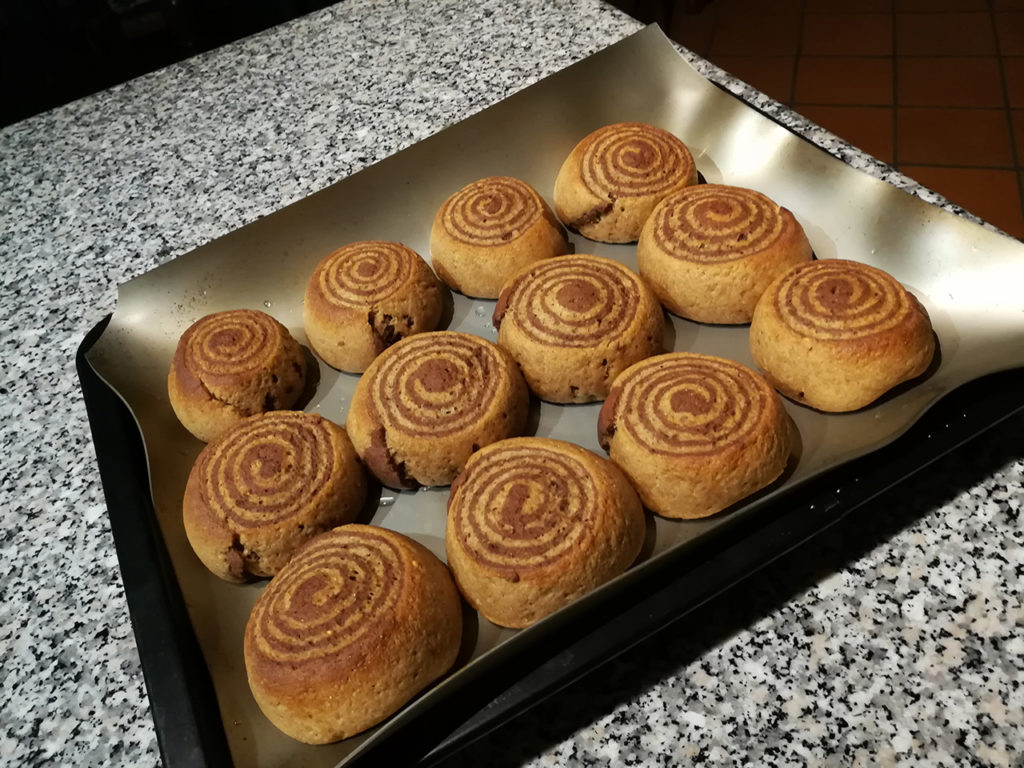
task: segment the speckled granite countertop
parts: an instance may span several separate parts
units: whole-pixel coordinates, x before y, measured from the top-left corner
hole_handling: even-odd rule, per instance
[[[160,760],[72,358],[86,332],[116,305],[116,285],[375,162],[638,30],[638,23],[595,1],[434,2],[353,0],[0,131],[0,246],[5,324],[0,334],[0,432],[4,449],[0,589],[0,764],[154,765]],[[1024,528],[1024,421],[1015,418],[841,525],[819,537],[698,613],[655,636],[463,753],[452,763],[549,766],[730,764],[747,765],[1020,765],[1024,748]],[[697,68],[852,164],[904,187],[912,183],[692,56]]]

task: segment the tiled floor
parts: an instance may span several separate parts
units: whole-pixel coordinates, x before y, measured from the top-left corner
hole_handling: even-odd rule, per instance
[[[1024,0],[715,0],[690,2],[664,2],[655,13],[672,38],[795,110],[1016,237],[1024,238]],[[639,2],[621,4],[628,11],[658,5]]]

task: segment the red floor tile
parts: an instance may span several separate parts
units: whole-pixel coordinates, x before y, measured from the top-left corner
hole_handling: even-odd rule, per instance
[[[1006,80],[1007,95],[1009,100],[1009,107],[1024,107],[1024,57],[1004,57],[1002,61]]]
[[[1004,107],[1005,103],[999,60],[994,57],[898,57],[897,62],[898,103],[903,106]]]
[[[746,16],[771,15],[799,15],[802,10],[802,0],[773,0],[769,3],[762,0],[713,0],[719,14],[738,14]]]
[[[1018,173],[1014,171],[979,169],[905,166],[899,167],[903,173],[969,211],[1015,237],[1024,237],[1024,217],[1022,213]]]
[[[804,13],[890,13],[893,8],[892,0],[862,0],[845,4],[838,3],[833,0],[806,0],[804,6]]]
[[[1019,56],[1024,55],[1024,12],[1000,12],[994,14],[994,20],[997,32],[1000,53],[1005,56]]]
[[[898,109],[896,153],[898,163],[956,166],[969,166],[1010,168],[1013,164],[1009,124],[1005,110],[930,108],[907,107]]]
[[[725,14],[717,17],[713,38],[710,49],[711,55],[793,55],[796,52],[800,33],[800,15],[758,15]]]
[[[796,103],[793,107],[797,112],[850,143],[884,162],[892,164],[893,159],[893,109],[889,107],[856,107],[807,105]]]
[[[715,24],[715,15],[712,5],[699,13],[690,14],[679,12],[673,14],[668,34],[671,38],[699,55],[707,57],[709,53]]]
[[[996,55],[996,45],[990,15],[986,13],[896,13],[896,55],[956,56],[983,55]]]
[[[798,61],[794,100],[801,103],[834,104],[889,105],[893,103],[893,86],[892,60],[888,58],[856,57],[814,57],[804,56]]]
[[[809,14],[804,17],[801,54],[806,55],[867,56],[886,56],[892,54],[892,14],[826,14]]]
[[[1016,109],[1011,112],[1012,129],[1016,153],[1016,161],[1018,166],[1024,168],[1024,109]]]
[[[980,12],[988,10],[987,0],[896,0],[895,10],[899,12],[914,12],[945,13],[959,11],[976,11]]]
[[[719,55],[714,58],[714,63],[731,74],[748,83],[780,102],[789,103],[792,98],[795,56],[745,56]]]

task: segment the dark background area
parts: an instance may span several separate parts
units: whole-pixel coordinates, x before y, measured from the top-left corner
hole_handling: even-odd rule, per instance
[[[332,4],[332,0],[5,0],[0,3],[0,125],[6,125],[54,107]]]

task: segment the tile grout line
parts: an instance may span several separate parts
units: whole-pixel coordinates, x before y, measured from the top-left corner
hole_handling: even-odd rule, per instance
[[[1004,103],[1004,111],[1009,133],[1011,157],[1016,179],[1019,199],[1018,204],[1022,219],[1024,219],[1024,173],[1019,169],[1024,161],[1024,148],[1017,148],[1017,139],[1014,127],[1013,114],[1006,72],[1005,59],[1000,42],[996,18],[992,0],[988,0],[989,14],[994,41]]]

